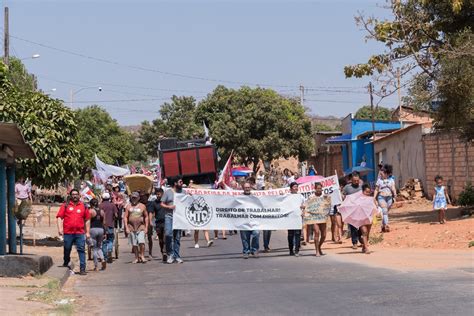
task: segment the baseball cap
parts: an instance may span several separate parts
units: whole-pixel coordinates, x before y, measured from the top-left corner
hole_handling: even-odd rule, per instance
[[[131,197],[134,198],[140,197],[140,196],[139,192],[135,191],[133,193],[132,191]]]
[[[110,199],[110,194],[108,192],[104,192],[102,195],[102,199],[107,200],[105,199]]]

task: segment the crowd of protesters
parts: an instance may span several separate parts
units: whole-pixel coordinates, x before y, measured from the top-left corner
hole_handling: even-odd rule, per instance
[[[185,185],[182,178],[168,179],[168,186],[156,187],[151,194],[137,191],[125,193],[126,185],[120,178],[114,178],[104,186],[99,199],[93,198],[86,203],[81,200],[80,190],[71,190],[68,199],[60,208],[57,215],[58,221],[58,234],[64,236],[64,266],[69,266],[71,250],[74,244],[79,255],[80,267],[79,274],[86,274],[86,245],[90,246],[95,270],[105,270],[108,264],[113,262],[113,247],[117,233],[123,233],[128,239],[131,250],[134,255],[133,263],[145,263],[151,259],[159,259],[168,264],[183,263],[180,251],[181,237],[191,233],[173,229],[173,217],[176,207],[175,202],[175,194],[183,192],[183,187],[194,187],[192,180]],[[359,173],[355,172],[339,179],[339,183],[343,198],[358,194],[372,197],[373,212],[371,216],[375,217],[380,216],[382,220],[381,232],[390,233],[389,218],[390,209],[394,202],[396,192],[391,165],[380,166],[378,178],[373,188],[362,181]],[[344,224],[338,205],[332,205],[330,196],[324,196],[321,183],[315,183],[314,192],[310,197],[314,207],[327,213],[331,226],[331,241],[336,244],[342,244],[345,237],[350,238],[354,251],[362,246],[362,252],[369,255],[369,240],[371,228],[371,222],[358,227]],[[288,230],[288,252],[290,256],[301,256],[300,248],[314,242],[316,257],[325,255],[323,247],[326,240],[327,230],[327,222],[318,222],[310,210],[306,210],[306,201],[301,194],[300,207],[302,211],[302,229]],[[260,250],[260,230],[240,231],[243,259],[251,257],[258,258]],[[231,184],[233,189],[242,189],[244,195],[251,195],[253,190],[264,190],[271,186],[265,180],[266,173],[258,172],[256,177],[249,177],[239,182],[235,181]],[[442,184],[442,177],[436,178],[434,209],[439,210],[441,224],[445,219],[444,211],[449,200]],[[281,176],[281,180],[290,190],[290,194],[298,194],[297,174],[285,170]],[[263,252],[270,252],[271,231],[263,231]],[[208,248],[215,243],[207,230],[202,231]],[[160,255],[156,256],[153,251],[153,240],[158,240]],[[223,241],[238,231],[221,231]],[[199,248],[199,230],[194,233],[194,247]],[[215,184],[214,189],[223,189],[223,185]],[[214,231],[214,239],[218,238],[220,232]],[[146,244],[148,244],[148,254],[146,255]],[[21,198],[28,197],[24,193]]]

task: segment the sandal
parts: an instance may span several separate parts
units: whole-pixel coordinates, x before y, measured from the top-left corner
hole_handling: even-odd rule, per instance
[[[136,259],[132,261],[132,265],[133,264],[139,263],[139,261],[140,260]]]

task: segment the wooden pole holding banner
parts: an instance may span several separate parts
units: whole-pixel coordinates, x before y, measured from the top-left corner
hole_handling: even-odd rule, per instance
[[[36,226],[37,218],[36,211],[33,215],[33,247],[37,246],[36,245]]]
[[[337,182],[340,189],[339,177],[336,168],[335,170],[335,174],[337,178]],[[339,190],[340,201],[341,200],[342,202],[343,198],[342,200],[341,190]]]

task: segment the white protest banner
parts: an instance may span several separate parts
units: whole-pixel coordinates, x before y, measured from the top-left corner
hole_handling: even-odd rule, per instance
[[[319,181],[300,184],[298,188],[298,192],[302,194],[306,200],[315,190],[315,183],[321,183],[323,190],[323,195],[329,195],[331,198],[331,202],[332,206],[341,204],[342,200],[339,183],[337,176],[335,175],[328,177],[324,178]],[[236,196],[242,195],[244,191],[238,190],[223,190],[201,189],[185,189],[185,191],[192,194],[203,195],[213,195]],[[288,187],[285,188],[273,189],[272,190],[252,191],[252,195],[259,196],[277,196],[291,193]]]
[[[273,230],[302,229],[302,224],[301,210],[300,208],[302,200],[300,195],[294,194],[290,194],[271,196],[265,195],[243,195],[241,191],[213,190],[191,190],[200,192],[192,195],[186,194],[175,194],[175,201],[176,208],[173,217],[173,229],[180,229],[207,230]],[[266,191],[254,191],[253,193],[262,192]],[[234,195],[228,193],[240,193]],[[213,193],[224,193],[222,194],[211,194]]]
[[[315,189],[315,183],[322,183],[323,195],[331,197],[331,205],[333,206],[338,205],[342,203],[342,199],[340,189],[340,187],[337,175],[332,175],[334,176],[327,177],[319,181],[311,183],[307,183],[299,185],[299,191],[307,200],[310,195],[314,193]]]

